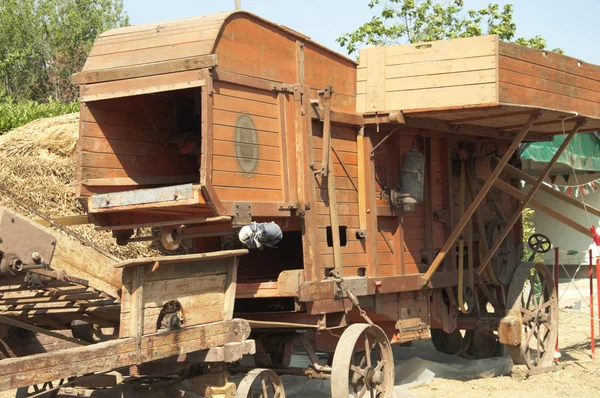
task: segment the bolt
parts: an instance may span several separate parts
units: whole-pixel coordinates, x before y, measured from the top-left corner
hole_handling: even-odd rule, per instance
[[[234,328],[233,332],[235,335],[239,335],[239,328],[235,327],[237,328]]]
[[[179,196],[178,192],[175,192],[174,195],[173,194],[175,200],[177,200]]]
[[[41,260],[41,256],[40,253],[36,252],[33,252],[31,256],[32,258],[32,260],[36,261],[36,262]]]
[[[15,220],[14,217],[11,217],[10,220],[11,223],[14,223]]]

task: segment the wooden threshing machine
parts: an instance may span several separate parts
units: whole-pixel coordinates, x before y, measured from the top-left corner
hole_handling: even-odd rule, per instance
[[[559,54],[500,42],[497,36],[363,49],[358,64],[311,41],[308,37],[245,12],[236,12],[156,24],[114,29],[99,36],[82,71],[73,77],[81,89],[79,192],[92,223],[113,233],[119,243],[160,240],[166,249],[185,247],[188,254],[128,262],[121,296],[119,341],[131,340],[131,362],[148,363],[143,340],[159,334],[166,315],[183,331],[209,326],[209,322],[237,322],[244,335],[247,325],[256,344],[255,364],[282,374],[298,374],[331,379],[333,397],[391,396],[394,371],[391,346],[431,336],[438,351],[479,358],[500,354],[504,347],[516,362],[532,368],[552,365],[557,334],[557,298],[551,275],[543,264],[523,262],[521,214],[524,207],[532,206],[591,236],[589,231],[532,197],[540,189],[583,209],[585,205],[542,184],[574,133],[600,130],[600,68]],[[526,142],[551,140],[555,134],[565,134],[565,143],[537,179],[520,171],[519,144]],[[245,250],[236,237],[239,227],[273,221],[283,230],[283,238],[275,248]],[[307,370],[290,367],[293,346],[305,349],[312,364]],[[548,240],[537,234],[529,242],[534,251],[550,250]],[[208,341],[191,339],[186,351],[210,348]],[[319,353],[330,353],[330,361],[320,362]],[[179,277],[185,285],[161,281]],[[154,233],[139,233],[143,227],[154,227]],[[165,291],[174,293],[158,302]],[[521,180],[531,187],[523,191]]]

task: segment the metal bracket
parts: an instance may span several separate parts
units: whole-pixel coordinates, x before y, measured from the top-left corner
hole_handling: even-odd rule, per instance
[[[300,206],[298,202],[292,202],[288,203],[283,203],[279,205],[279,210],[282,211],[289,211],[296,210],[300,208]]]
[[[246,202],[235,202],[235,212],[233,220],[233,225],[246,225],[251,223],[252,221],[251,204]]]

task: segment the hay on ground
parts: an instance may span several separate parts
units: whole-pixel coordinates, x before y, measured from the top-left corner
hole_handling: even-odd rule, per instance
[[[77,198],[76,190],[77,186],[77,146],[79,126],[79,114],[69,114],[53,118],[40,119],[0,136],[0,184],[22,200],[28,205],[53,218],[74,215],[86,214]],[[143,242],[131,243],[126,246],[118,246],[110,233],[105,231],[96,231],[92,225],[69,227],[119,258],[128,259],[143,256],[160,255],[158,250]],[[0,206],[5,206],[33,219],[38,218],[0,193]],[[137,233],[147,235],[151,234],[149,229]]]

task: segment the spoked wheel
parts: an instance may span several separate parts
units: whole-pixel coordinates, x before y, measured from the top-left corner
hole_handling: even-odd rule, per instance
[[[58,387],[65,383],[67,381],[62,379],[56,383],[51,382],[19,388],[16,393],[15,398],[24,398],[31,397],[35,396],[41,398],[53,398],[57,395],[58,391]]]
[[[507,308],[519,311],[521,315],[523,326],[520,346],[506,346],[506,350],[511,356],[515,364],[522,364],[531,369],[551,366],[553,362],[558,329],[558,301],[552,276],[549,270],[543,263],[522,263],[517,269],[510,284],[507,299]]]
[[[393,396],[394,370],[393,353],[388,338],[379,326],[362,324],[353,324],[344,331],[337,345],[334,355],[332,366],[331,382],[332,398],[348,398],[351,392],[358,398],[366,397],[371,398],[377,397],[382,398],[389,398]]]
[[[462,354],[463,348],[463,337],[459,329],[455,329],[453,332],[448,333],[441,329],[432,329],[430,330],[432,342],[436,350],[443,353],[458,356]]]
[[[263,369],[257,368],[247,373],[238,386],[235,398],[285,398],[285,394],[283,384],[280,378],[274,371],[267,369]]]

